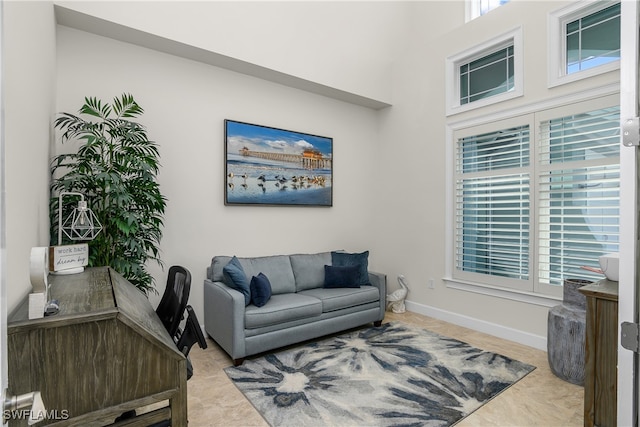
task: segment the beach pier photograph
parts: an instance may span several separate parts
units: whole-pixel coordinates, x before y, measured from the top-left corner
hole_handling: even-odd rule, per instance
[[[332,190],[333,184],[332,173],[333,159],[332,150],[333,138],[230,120],[225,120],[225,205],[271,205],[332,206]]]

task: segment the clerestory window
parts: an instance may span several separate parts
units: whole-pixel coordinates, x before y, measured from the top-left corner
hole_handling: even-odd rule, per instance
[[[492,10],[509,2],[509,0],[467,0],[466,5],[466,20],[467,22],[485,14]]]
[[[566,42],[566,75],[620,60],[620,3],[618,3],[565,24]]]
[[[460,66],[460,105],[465,104],[506,92],[514,89],[514,49],[512,44],[507,46],[480,58]]]
[[[520,96],[523,92],[522,87],[522,32],[520,27],[514,30],[453,56],[447,58],[447,111],[448,115],[484,106]]]
[[[619,2],[605,1],[597,1],[586,4],[580,2],[551,13],[549,17],[549,26],[550,30],[549,41],[550,64],[549,73],[549,86],[557,85],[617,69],[620,61],[620,34],[621,7]]]

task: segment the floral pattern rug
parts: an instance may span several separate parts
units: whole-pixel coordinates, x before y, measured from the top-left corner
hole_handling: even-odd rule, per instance
[[[271,426],[449,426],[455,424],[532,371],[535,367],[501,355],[475,348],[463,342],[404,324],[393,322],[377,327],[369,327],[246,361],[241,366],[225,368],[225,372]]]

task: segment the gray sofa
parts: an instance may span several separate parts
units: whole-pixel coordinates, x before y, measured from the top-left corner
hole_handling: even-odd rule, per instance
[[[261,273],[267,276],[271,286],[271,297],[263,306],[258,307],[252,303],[246,305],[244,294],[228,285],[229,278],[224,276],[223,269],[232,258],[228,256],[215,256],[207,270],[207,277],[204,282],[204,320],[206,333],[231,356],[236,366],[240,365],[245,357],[295,343],[371,323],[379,326],[385,316],[386,275],[365,270],[369,284],[357,287],[324,288],[325,265],[332,265],[332,252],[314,254],[281,255],[238,259],[248,279]]]

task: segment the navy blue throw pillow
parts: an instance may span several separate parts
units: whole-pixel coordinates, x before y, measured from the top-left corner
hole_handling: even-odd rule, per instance
[[[334,266],[324,265],[325,273],[324,288],[359,288],[360,286],[357,282],[358,272],[359,266]]]
[[[251,297],[251,301],[256,307],[261,307],[267,303],[271,296],[272,292],[271,285],[266,275],[261,272],[257,276],[253,276],[250,283]]]
[[[244,295],[245,301],[245,306],[249,304],[251,300],[250,291],[250,284],[242,267],[237,257],[234,256],[223,269],[224,282],[229,286],[239,291]]]
[[[369,250],[361,253],[357,253],[337,252],[335,251],[331,253],[332,259],[332,265],[340,267],[349,266],[358,266],[358,274],[355,282],[359,285],[370,285],[368,274],[368,260]]]

